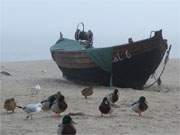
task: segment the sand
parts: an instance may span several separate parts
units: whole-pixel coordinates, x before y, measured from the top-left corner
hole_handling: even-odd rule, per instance
[[[21,62],[15,62],[1,63],[1,70],[7,71],[13,75],[11,76],[0,75],[1,81],[0,105],[1,131],[1,135],[56,135],[57,126],[61,121],[63,115],[72,112],[83,112],[84,115],[73,116],[73,120],[77,122],[76,127],[78,135],[162,135],[176,135],[180,134],[180,67],[180,59],[171,59],[168,64],[162,77],[162,85],[160,86],[155,85],[148,89],[144,90],[136,90],[128,88],[124,89],[118,87],[120,94],[120,98],[117,104],[120,108],[114,108],[111,116],[100,117],[100,112],[98,111],[98,107],[103,97],[111,92],[110,88],[102,86],[94,86],[94,94],[86,100],[81,96],[81,90],[87,86],[85,85],[75,84],[62,78],[61,72],[53,61],[48,60]],[[61,91],[61,93],[65,95],[66,100],[68,104],[68,109],[63,113],[61,117],[55,117],[52,112],[41,112],[33,116],[33,120],[25,120],[26,114],[20,109],[16,109],[14,113],[7,114],[6,110],[3,109],[4,100],[11,97],[14,97],[18,105],[24,106],[30,103],[36,103],[44,99],[57,91]],[[132,102],[137,100],[141,95],[145,96],[148,102],[149,108],[143,115],[143,117],[139,117],[137,114],[130,110],[129,106]],[[31,88],[37,84],[41,85],[41,89],[37,95],[31,95]]]

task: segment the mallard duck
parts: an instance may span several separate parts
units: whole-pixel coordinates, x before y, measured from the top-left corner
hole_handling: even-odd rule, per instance
[[[107,97],[109,101],[112,105],[116,102],[118,101],[119,97],[119,93],[118,89],[114,89],[113,93],[110,93]]]
[[[54,113],[59,114],[65,111],[67,108],[68,107],[64,97],[63,94],[61,97],[57,98],[51,108],[51,109]]]
[[[106,114],[111,113],[112,109],[111,111],[111,105],[107,98],[108,97],[104,97],[102,102],[99,107],[99,111],[101,112],[101,116],[103,116],[103,114]]]
[[[26,113],[27,113],[26,119],[27,117],[27,120],[30,116],[32,120],[32,115],[36,113],[41,111],[42,109],[42,104],[40,103],[36,103],[34,104],[29,104],[23,107],[21,106],[15,106],[19,108],[20,108]]]
[[[140,115],[138,116],[142,116],[142,114],[140,114],[148,109],[148,107],[147,102],[145,97],[143,96],[141,96],[138,101],[134,102],[131,106],[133,111],[134,111]]]
[[[58,126],[57,135],[75,135],[76,134],[76,130],[74,126],[73,125],[74,122],[73,121],[71,117],[69,116],[71,115],[65,115],[63,118],[62,123],[59,125]]]
[[[45,100],[41,101],[42,106],[42,110],[44,111],[48,111],[52,108],[51,107],[54,103],[56,99],[62,96],[61,92],[59,90],[58,92],[50,96]]]
[[[9,98],[11,99],[6,99],[4,103],[4,109],[8,110],[7,111],[8,114],[8,111],[12,111],[12,113],[13,113],[16,107],[16,103],[14,98]]]
[[[85,98],[86,100],[87,98],[87,97],[92,95],[93,93],[93,87],[91,85],[90,87],[84,88],[81,92],[81,93]]]

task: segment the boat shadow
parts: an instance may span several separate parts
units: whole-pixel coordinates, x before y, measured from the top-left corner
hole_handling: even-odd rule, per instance
[[[49,85],[47,86],[52,86],[57,85],[55,86],[68,85],[73,85],[88,86],[99,86],[99,84],[87,82],[79,81],[74,81],[62,78],[41,78],[43,79],[39,80],[40,84],[48,85],[47,84]]]

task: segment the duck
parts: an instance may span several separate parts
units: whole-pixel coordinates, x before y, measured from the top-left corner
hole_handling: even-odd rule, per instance
[[[74,122],[70,116],[71,115],[65,115],[62,120],[62,123],[58,125],[57,134],[58,135],[75,135],[76,133],[76,129],[73,124]]]
[[[113,104],[119,100],[119,93],[118,89],[114,89],[114,91],[108,95],[107,96],[108,99],[111,104],[111,105],[115,105]]]
[[[93,93],[93,87],[91,85],[90,87],[84,88],[81,92],[81,93],[85,98],[86,100],[87,98],[87,97],[92,95]]]
[[[13,114],[16,107],[16,103],[14,98],[8,98],[10,99],[6,99],[4,103],[4,110],[5,108],[7,112],[7,114],[10,110]]]
[[[131,106],[132,110],[137,113],[140,115],[138,116],[142,116],[142,112],[144,112],[148,109],[147,100],[146,102],[146,97],[142,96],[141,96],[138,101],[134,102]]]
[[[41,102],[42,106],[42,110],[45,111],[49,111],[57,98],[62,96],[61,92],[59,90],[58,92],[50,96],[46,99],[42,101]]]
[[[56,99],[51,108],[52,112],[57,113],[55,114],[59,114],[63,112],[67,109],[68,106],[65,100],[65,98],[63,95],[61,96],[60,97]]]
[[[15,106],[21,109],[27,114],[26,119],[31,118],[32,120],[32,115],[41,111],[42,109],[42,104],[40,103],[36,103],[32,104],[29,104],[23,107],[21,106]]]
[[[108,114],[112,112],[111,105],[108,99],[106,98],[108,97],[104,97],[102,102],[101,103],[99,107],[99,111],[101,112],[101,116],[103,116],[103,114]]]

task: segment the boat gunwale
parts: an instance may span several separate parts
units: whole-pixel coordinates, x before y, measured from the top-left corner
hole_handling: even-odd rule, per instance
[[[109,47],[97,48],[92,48],[90,49],[94,49],[113,48],[112,59],[112,64],[116,63],[115,57],[117,57],[120,59],[117,61],[121,61],[125,59],[130,59],[130,58],[140,54],[145,53],[154,49],[159,49],[161,54],[163,55],[166,49],[166,45],[163,45],[168,43],[163,39],[162,35],[161,37],[153,36],[153,37],[141,40],[136,41],[136,42],[113,46]],[[81,68],[97,67],[96,63],[89,57],[86,50],[73,50],[75,51],[69,50],[62,50],[61,48],[61,51],[56,51],[52,52],[52,56],[54,60],[59,66],[67,68]],[[126,53],[127,53],[128,51],[129,57],[128,57]],[[55,55],[57,56],[54,56]]]
[[[146,42],[150,40],[154,40],[156,38],[152,37],[150,38],[148,38],[140,40],[135,41],[132,43],[126,43],[118,45],[109,46],[105,47],[94,48],[90,48],[77,50],[72,50],[58,49],[52,50],[52,52],[60,52],[71,53],[75,52],[74,53],[78,52],[79,53],[84,53],[87,51],[85,50],[92,49],[92,50],[99,49],[114,48],[118,47],[122,47],[122,48],[126,46],[127,46],[131,45],[129,46],[143,42]]]

